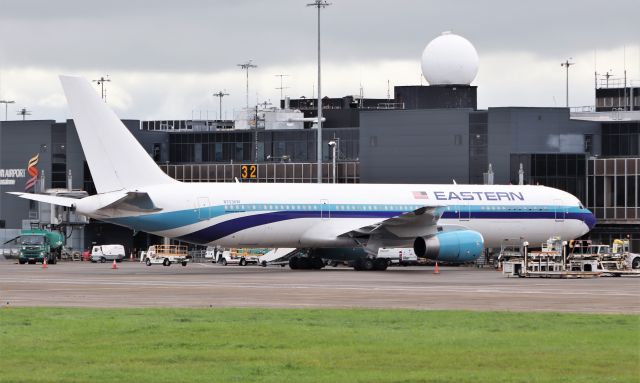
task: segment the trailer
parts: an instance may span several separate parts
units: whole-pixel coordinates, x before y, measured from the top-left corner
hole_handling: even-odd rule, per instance
[[[190,259],[187,249],[187,246],[179,245],[151,245],[148,249],[145,256],[145,262],[148,267],[154,264],[161,264],[164,266],[169,266],[172,264],[181,264],[182,266],[186,266]]]
[[[558,237],[552,237],[540,246],[540,250],[529,251],[529,245],[525,241],[521,246],[507,245],[503,246],[498,257],[499,267],[502,267],[503,273],[508,276],[514,276],[523,277],[535,273],[559,272],[564,270],[564,257],[563,248],[564,244]]]

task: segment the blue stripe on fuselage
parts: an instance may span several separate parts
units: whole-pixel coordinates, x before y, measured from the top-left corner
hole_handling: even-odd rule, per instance
[[[230,219],[183,236],[178,237],[178,239],[194,243],[206,244],[243,230],[272,223],[295,219],[308,218],[378,218],[386,219],[397,216],[405,212],[391,211],[326,211],[322,212],[318,211],[282,211],[259,214],[254,214]]]

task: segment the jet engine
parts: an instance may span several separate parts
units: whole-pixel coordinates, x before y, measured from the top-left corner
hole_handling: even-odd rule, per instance
[[[481,234],[475,231],[469,230],[458,230],[456,231],[443,232],[427,237],[419,237],[415,239],[413,247],[415,254],[419,257],[425,257],[434,260],[460,263],[473,261],[480,256],[484,248],[483,244],[484,240]]]

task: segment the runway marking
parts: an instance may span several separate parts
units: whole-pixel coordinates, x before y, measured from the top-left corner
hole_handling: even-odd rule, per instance
[[[170,281],[152,281],[123,280],[117,281],[98,279],[79,280],[75,279],[38,279],[35,281],[56,284],[89,285],[96,287],[101,286],[142,286],[174,288],[178,287],[191,288],[236,288],[259,289],[289,289],[293,290],[314,289],[360,291],[393,292],[413,293],[420,292],[500,294],[575,296],[594,296],[637,297],[637,293],[629,292],[621,292],[617,289],[612,291],[568,291],[523,289],[519,286],[505,286],[505,289],[497,288],[484,288],[459,286],[447,287],[438,286],[394,285],[387,286],[319,284],[268,284],[237,282],[196,281],[192,282]],[[33,280],[26,282],[22,279],[12,278],[0,278],[0,283],[33,283]],[[49,291],[49,289],[35,289],[30,291]]]

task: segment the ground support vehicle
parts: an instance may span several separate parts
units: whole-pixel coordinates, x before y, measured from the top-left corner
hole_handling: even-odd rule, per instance
[[[91,250],[90,261],[95,263],[97,262],[104,263],[108,261],[112,261],[121,262],[125,257],[125,249],[123,245],[111,244],[113,245],[99,245],[93,246]]]
[[[640,275],[640,254],[630,252],[629,245],[629,240],[615,239],[611,245],[595,245],[588,241],[573,241],[570,243],[571,253],[569,257],[572,271],[580,266],[579,262],[596,263],[599,270],[608,275],[618,276],[625,275]]]
[[[418,258],[412,248],[380,248],[378,251],[377,259],[381,258],[386,260],[389,266],[394,265],[398,265],[405,266],[414,265],[418,264]]]
[[[204,257],[206,261],[210,261],[213,263],[217,263],[218,259],[218,251],[216,247],[214,246],[210,246],[206,248],[204,255]]]
[[[591,263],[580,260],[571,260],[567,253],[566,243],[557,238],[551,238],[541,245],[540,249],[530,250],[528,242],[524,242],[521,246],[503,246],[498,258],[499,266],[503,266],[503,274],[508,276],[529,277],[558,278],[575,278],[596,277],[602,275],[597,269],[597,262]]]
[[[241,266],[245,266],[249,264],[259,264],[259,254],[253,249],[246,249],[232,248],[223,250],[219,258],[218,262],[224,266],[231,265],[235,264]]]
[[[60,256],[62,248],[65,242],[65,238],[63,234],[59,232],[36,228],[31,229],[26,229],[21,231],[21,235],[16,240],[20,243],[19,258],[19,264],[43,262],[44,264],[45,258],[48,264],[55,264]]]
[[[520,247],[511,246],[502,248],[498,259],[505,275],[511,276],[577,278],[604,276],[614,276],[633,275],[640,276],[640,254],[629,252],[629,240],[614,240],[613,245],[593,244],[587,240],[575,240],[568,243],[556,241],[552,239],[542,246],[540,251],[534,250],[530,251],[526,242]]]
[[[259,264],[264,267],[271,265],[275,265],[279,266],[284,267],[289,264],[289,260],[294,254],[298,252],[298,249],[294,248],[275,248],[271,249],[264,254],[259,257]]]
[[[169,266],[172,264],[180,264],[185,267],[190,260],[187,249],[187,246],[177,245],[153,245],[148,248],[145,257],[145,262],[147,266],[151,266],[153,264],[161,264],[164,266]]]
[[[602,256],[601,262],[603,269],[613,271],[635,271],[640,272],[640,254],[630,252],[630,244],[628,239],[623,240],[617,239],[613,241],[610,252],[606,253]]]
[[[62,250],[61,251],[61,260],[74,261],[81,261],[82,259],[82,255],[80,251],[70,248],[63,246]]]

